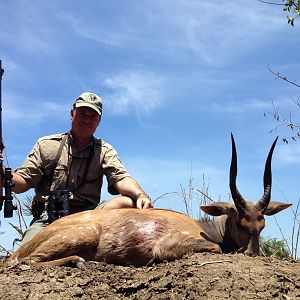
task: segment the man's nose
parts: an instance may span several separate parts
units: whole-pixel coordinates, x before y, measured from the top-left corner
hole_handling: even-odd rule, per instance
[[[87,116],[87,115],[83,117],[83,120],[87,122],[92,122],[93,120],[93,116]]]

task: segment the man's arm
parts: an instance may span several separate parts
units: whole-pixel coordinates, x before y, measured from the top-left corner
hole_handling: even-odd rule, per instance
[[[12,172],[13,177],[12,180],[14,185],[12,189],[13,191],[14,192],[18,194],[18,193],[22,193],[30,189],[31,187],[20,175],[14,172]],[[0,161],[3,161],[3,156],[0,152]],[[2,165],[3,172],[5,171],[5,167],[3,166]]]
[[[13,184],[14,184],[13,188],[13,192],[18,193],[16,194],[22,193],[30,189],[31,188],[30,184],[29,184],[18,174],[14,172],[12,173],[13,177]]]
[[[136,207],[142,209],[151,208],[154,206],[153,205],[150,198],[139,185],[132,177],[126,177],[121,180],[117,181],[114,185],[115,187],[121,195],[130,197],[134,201],[136,201]]]

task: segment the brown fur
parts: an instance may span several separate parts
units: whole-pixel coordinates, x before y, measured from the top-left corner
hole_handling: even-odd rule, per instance
[[[245,201],[245,209],[243,213],[239,213],[234,203],[222,202],[218,202],[201,207],[207,214],[214,216],[221,216],[212,222],[200,222],[201,227],[205,233],[204,238],[213,242],[219,245],[224,253],[237,252],[244,252],[250,255],[259,255],[259,236],[265,225],[264,215],[273,215],[289,207],[291,204],[270,201],[267,209],[263,212],[258,208],[255,202]]]
[[[16,251],[9,259],[10,262],[24,261],[34,265],[62,265],[74,262],[79,265],[84,261],[102,261],[115,264],[140,266],[148,264],[154,261],[173,260],[181,257],[188,252],[211,252],[216,253],[238,251],[238,250],[247,251],[251,254],[257,254],[259,233],[264,228],[264,219],[261,213],[256,211],[252,202],[247,202],[248,214],[240,218],[233,203],[219,202],[201,208],[211,215],[222,216],[211,222],[198,222],[181,213],[170,210],[158,209],[150,209],[146,210],[130,209],[92,210],[71,215],[57,220]],[[289,204],[271,202],[265,214],[273,214],[288,207]],[[253,229],[255,233],[253,238]]]
[[[182,257],[185,253],[193,251],[198,252],[209,251],[218,253],[222,252],[219,246],[202,238],[200,234],[201,230],[199,223],[185,215],[174,211],[158,209],[141,210],[135,209],[118,209],[114,210],[95,210],[74,214],[57,220],[16,251],[8,260],[12,262],[26,261],[34,265],[43,265],[64,264],[73,260],[77,261],[76,256],[88,261],[104,261],[109,263],[138,266],[147,264],[153,261],[171,260]],[[72,259],[66,258],[72,255]],[[63,258],[57,262],[51,262]]]

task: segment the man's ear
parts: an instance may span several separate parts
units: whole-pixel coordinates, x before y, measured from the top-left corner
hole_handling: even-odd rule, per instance
[[[73,119],[74,109],[71,109],[70,113],[70,117],[72,121]]]

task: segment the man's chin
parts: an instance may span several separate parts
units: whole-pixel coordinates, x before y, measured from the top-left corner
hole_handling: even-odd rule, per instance
[[[78,130],[78,135],[79,133],[80,137],[84,138],[88,138],[92,136],[93,135],[93,131],[91,129],[87,128],[80,128],[80,130]]]

